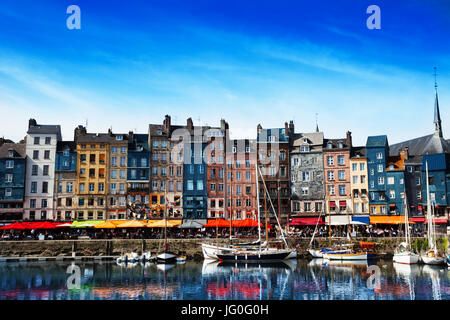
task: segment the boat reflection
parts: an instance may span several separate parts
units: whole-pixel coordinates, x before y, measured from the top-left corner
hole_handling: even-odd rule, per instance
[[[447,268],[446,266],[432,265],[423,265],[422,268],[422,274],[427,276],[431,278],[432,288],[432,295],[434,300],[442,300],[441,291],[440,279],[441,273],[444,274],[444,270],[448,269]]]

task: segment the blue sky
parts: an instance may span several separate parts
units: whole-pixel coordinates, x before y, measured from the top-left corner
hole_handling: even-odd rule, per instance
[[[73,138],[73,128],[88,121],[88,132],[105,132],[110,127],[116,132],[146,132],[149,123],[162,123],[165,114],[172,115],[172,123],[185,124],[187,118],[192,117],[195,124],[219,125],[220,118],[228,120],[233,138],[255,138],[258,122],[264,127],[282,127],[285,121],[294,120],[297,132],[311,132],[315,127],[315,114],[318,113],[319,126],[328,138],[344,137],[347,130],[352,131],[354,144],[365,144],[368,135],[387,134],[390,144],[433,132],[434,75],[433,67],[438,66],[438,87],[444,136],[450,139],[450,75],[450,5],[448,1],[382,0],[300,1],[175,1],[171,0],[151,1],[81,1],[17,1],[3,0],[0,5],[0,134],[16,141],[24,137],[30,116],[45,124],[61,124],[65,141]],[[81,30],[68,30],[66,26],[66,7],[76,3],[81,9]],[[366,28],[367,7],[373,3],[381,7],[381,30],[370,30]]]

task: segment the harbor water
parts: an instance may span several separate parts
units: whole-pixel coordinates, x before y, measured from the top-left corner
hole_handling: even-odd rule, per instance
[[[182,264],[168,265],[157,265],[152,263],[120,265],[114,262],[87,261],[77,262],[48,261],[0,263],[0,300],[100,300],[104,299],[127,300],[170,300],[174,299],[207,300],[338,300],[450,300],[450,270],[443,266],[415,265],[411,266],[394,264],[387,260],[342,263],[338,262],[327,263],[321,259],[308,260],[304,259],[272,264],[223,265],[212,261],[198,262],[188,261]]]

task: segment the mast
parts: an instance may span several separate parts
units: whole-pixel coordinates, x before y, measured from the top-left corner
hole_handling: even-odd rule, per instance
[[[331,249],[331,211],[328,209],[329,219],[329,246]],[[329,202],[328,199],[326,199],[325,208],[328,208],[328,206]]]
[[[427,209],[428,229],[428,236],[427,234],[428,240],[428,244],[430,249],[433,249],[433,241],[431,231],[431,222],[432,224],[431,216],[431,204],[429,188],[429,184],[428,167],[428,163],[426,160],[426,177],[427,197]]]
[[[410,249],[411,245],[410,241],[409,228],[409,216],[408,211],[407,196],[405,191],[404,205],[405,205],[404,213],[405,217],[405,241],[406,241],[408,245],[408,249]]]
[[[265,231],[266,239],[267,249],[268,247],[268,238],[267,223],[268,223],[267,218],[267,208],[266,193],[264,193],[264,203],[265,209],[264,207],[265,211],[264,209],[265,215]],[[260,226],[260,224],[257,225]]]
[[[309,247],[311,248],[312,246],[313,241],[315,236],[315,234],[317,230],[318,225],[321,215],[321,210],[319,213],[319,216],[317,220],[315,229],[312,237],[310,241]]]
[[[260,211],[259,186],[259,181],[258,170],[259,170],[257,162],[257,158],[256,157],[255,162],[256,185],[257,197],[256,201],[257,203],[257,207],[258,225],[258,238],[259,244],[261,241],[260,222],[259,223]]]
[[[276,211],[274,208],[272,201],[268,192],[267,187],[265,183],[264,179],[260,170],[258,169],[259,174],[262,180],[265,192],[266,192],[269,197],[269,202],[273,211],[275,217],[277,221],[277,223],[280,229],[282,238],[284,243],[285,243],[286,247],[288,247],[288,245],[286,240],[284,236],[284,233],[281,227]]]
[[[164,239],[165,237],[164,244],[164,251],[166,251],[168,250],[167,241],[167,198],[166,194],[167,188],[167,180],[166,182],[165,180],[164,202],[165,200],[164,217],[165,222],[164,235]]]

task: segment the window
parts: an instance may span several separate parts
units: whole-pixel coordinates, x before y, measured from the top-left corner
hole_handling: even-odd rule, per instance
[[[338,170],[338,179],[341,180],[345,180],[345,172],[344,170],[340,170],[339,172]]]
[[[63,188],[63,184],[61,183],[62,182],[58,183],[58,193],[62,193]]]
[[[42,199],[41,202],[41,208],[47,208],[47,199]]]
[[[126,149],[128,149],[124,146],[122,146],[121,149],[121,154],[125,154],[126,153]]]
[[[5,177],[5,182],[7,182],[11,183],[13,180],[13,174],[6,174]]]
[[[46,182],[42,182],[42,193],[47,193],[48,191],[48,182],[44,181]]]
[[[85,187],[84,183],[80,183],[79,186],[79,192],[84,192],[85,191]]]
[[[304,171],[306,172],[302,172],[302,181],[310,181],[310,172]]]
[[[44,153],[44,159],[50,159],[50,151],[49,150],[45,150]]]
[[[352,166],[352,171],[357,171],[358,165],[357,167],[357,163],[353,163]]]
[[[40,137],[34,137],[34,143],[35,145],[39,145],[40,143]]]
[[[117,137],[116,135],[116,140],[121,141],[123,140],[123,136],[122,135],[118,135]]]
[[[301,146],[300,149],[301,152],[309,152],[310,151],[310,147],[308,146]]]
[[[89,183],[89,192],[94,192],[95,190],[95,184],[93,183]]]
[[[68,182],[66,185],[66,191],[67,193],[71,193],[73,189],[73,184],[72,182]]]
[[[120,170],[120,177],[121,179],[125,179],[126,177],[126,171],[124,170]]]
[[[360,163],[360,169],[361,171],[365,170],[365,164],[364,163]]]
[[[158,181],[152,181],[152,190],[155,191],[158,189]]]
[[[36,193],[37,191],[37,182],[31,182],[31,193]]]
[[[320,202],[316,202],[315,205],[315,212],[321,212],[322,210],[322,203]]]
[[[49,165],[44,165],[43,168],[43,174],[44,176],[48,176],[49,174]]]
[[[38,165],[32,165],[32,174],[33,176],[37,176],[38,174]]]
[[[187,180],[187,190],[194,190],[193,185],[193,180]]]
[[[334,171],[328,171],[328,180],[330,181],[334,181]]]
[[[166,176],[167,171],[165,170],[168,168],[164,167],[161,167],[161,176]]]
[[[378,164],[377,167],[377,171],[380,173],[384,172],[383,171],[384,166],[382,164]]]
[[[376,158],[379,159],[383,159],[383,154],[381,152],[377,152],[379,153],[376,153]]]
[[[33,153],[33,159],[35,160],[39,159],[39,150],[34,150]]]
[[[30,208],[36,208],[36,199],[30,199]]]
[[[370,175],[374,175],[374,170],[372,167],[370,170]]]
[[[328,191],[330,195],[335,195],[335,186],[331,185],[328,186]]]
[[[360,180],[361,184],[364,184],[366,181],[366,177],[367,176],[364,175],[360,176]]]
[[[51,145],[51,137],[45,137],[45,144],[49,145],[50,143]]]
[[[280,160],[283,161],[286,159],[286,153],[284,152],[280,152]]]
[[[388,177],[387,180],[387,184],[394,184],[394,177]]]
[[[251,180],[251,172],[250,171],[246,171],[246,180]]]
[[[197,190],[203,190],[203,181],[201,180],[197,180]]]
[[[112,170],[111,173],[111,177],[112,179],[116,179],[117,177],[117,171],[116,170]]]
[[[352,177],[353,183],[353,184],[357,184],[358,182],[358,176],[354,176]]]
[[[113,166],[117,166],[117,157],[112,157],[111,160],[111,165]]]
[[[389,197],[392,199],[396,198],[395,197],[395,190],[389,190]]]
[[[416,185],[420,185],[421,183],[421,178],[420,177],[416,177]]]
[[[182,182],[178,181],[177,182],[177,191],[180,191],[178,192],[182,191]]]
[[[6,188],[5,191],[5,197],[11,197],[12,195],[12,189],[10,188]]]
[[[416,192],[416,197],[419,201],[422,197],[421,192],[422,191],[418,190]]]
[[[332,156],[327,156],[327,162],[328,166],[333,166],[334,164],[334,157]]]
[[[302,195],[308,195],[309,193],[309,187],[302,187],[301,189]]]
[[[120,157],[120,166],[126,166],[126,157]]]
[[[385,200],[385,196],[384,193],[380,193],[379,196],[379,200]]]
[[[7,160],[6,163],[6,168],[9,169],[14,168],[14,161],[12,160]]]
[[[384,185],[384,177],[378,177],[378,184],[380,185]]]
[[[338,161],[338,165],[342,166],[343,164],[344,166],[344,156],[342,155],[340,155],[337,157]]]
[[[153,141],[153,148],[159,148],[159,141]]]
[[[98,190],[99,192],[103,192],[104,190],[104,183],[99,183],[98,186]]]
[[[239,180],[237,181],[241,180],[241,172],[237,171],[239,172],[236,172],[236,180]]]
[[[346,190],[345,185],[339,185],[339,195],[346,195]]]

